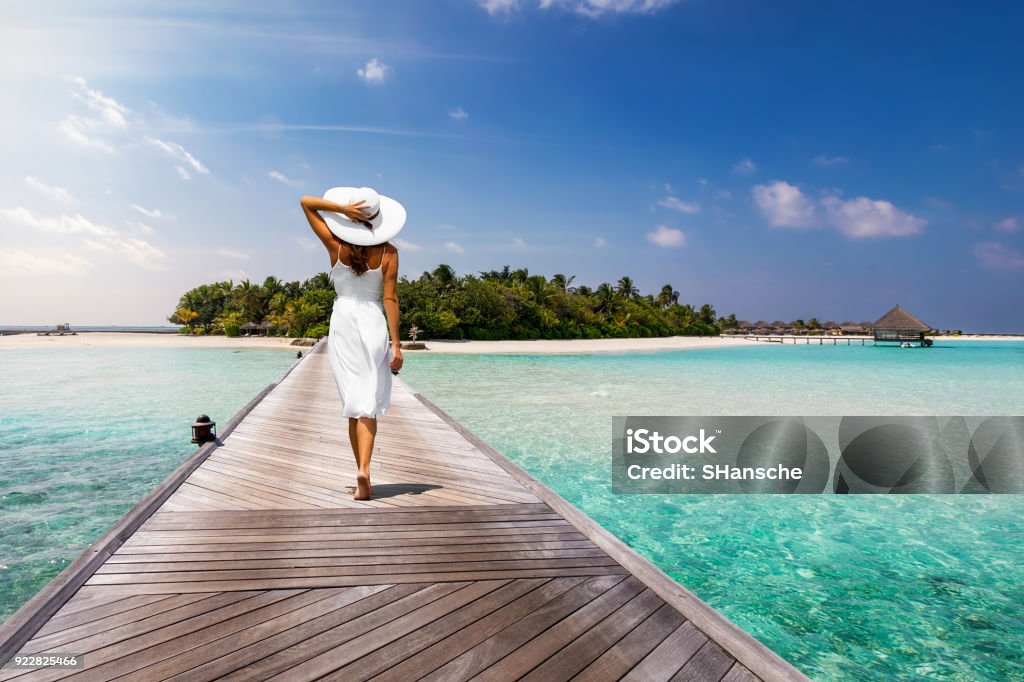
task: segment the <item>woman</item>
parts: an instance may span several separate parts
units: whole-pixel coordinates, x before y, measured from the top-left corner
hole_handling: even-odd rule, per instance
[[[323,198],[302,196],[301,204],[310,225],[328,250],[332,267],[330,273],[336,292],[330,323],[327,352],[342,404],[342,416],[349,417],[349,435],[357,467],[355,500],[371,499],[370,464],[377,427],[377,417],[384,414],[390,405],[391,375],[401,369],[403,362],[399,339],[399,308],[396,293],[398,270],[398,251],[389,241],[405,224],[405,211],[401,204],[368,188],[339,187],[329,190]]]

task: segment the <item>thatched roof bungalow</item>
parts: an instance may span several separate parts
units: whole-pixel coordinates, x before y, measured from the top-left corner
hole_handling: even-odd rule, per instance
[[[918,343],[922,345],[931,345],[930,341],[926,343],[925,334],[931,331],[930,327],[912,314],[897,305],[873,324],[875,342]]]

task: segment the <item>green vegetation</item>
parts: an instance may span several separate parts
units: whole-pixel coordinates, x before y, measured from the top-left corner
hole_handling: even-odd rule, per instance
[[[413,326],[422,337],[488,340],[511,339],[550,339],[669,336],[674,335],[716,335],[721,332],[714,307],[706,304],[699,308],[679,303],[679,293],[667,284],[655,295],[641,295],[630,277],[622,277],[616,284],[604,283],[595,288],[571,285],[575,277],[557,274],[550,278],[508,268],[459,277],[450,266],[443,264],[413,280],[401,277],[397,286],[402,315],[401,335],[406,337]],[[267,322],[276,327],[276,333],[311,337],[326,336],[335,292],[326,272],[303,282],[284,282],[269,276],[261,286],[246,280],[237,284],[230,281],[202,285],[185,293],[168,321],[183,325],[182,333],[236,335],[243,324]]]

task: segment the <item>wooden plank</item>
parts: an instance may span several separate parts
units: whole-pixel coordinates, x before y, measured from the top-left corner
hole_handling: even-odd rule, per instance
[[[357,661],[374,651],[398,639],[422,628],[464,606],[479,600],[505,585],[508,581],[478,581],[468,585],[419,608],[409,611],[386,623],[345,642],[344,646],[335,646],[310,659],[288,670],[288,677],[292,679],[319,679],[341,667]]]
[[[522,679],[534,682],[560,678],[567,679],[574,676],[589,665],[665,603],[649,589],[645,590],[608,616],[576,637],[556,653],[545,660]]]
[[[423,677],[421,681],[444,682],[451,680],[467,680],[543,632],[569,615],[625,583],[626,577],[620,576],[592,577],[550,600],[513,623],[475,644],[454,658]],[[640,590],[630,585],[631,596]]]
[[[318,602],[326,608],[301,612],[297,624],[284,615],[237,634],[224,643],[212,642],[202,650],[196,652],[193,666],[170,676],[168,680],[219,680],[234,672],[240,679],[257,678],[256,664],[263,659],[295,648],[299,661],[303,655],[298,649],[309,646],[308,642],[323,633],[352,622],[389,604],[419,592],[423,589],[423,585],[400,585],[396,586],[362,586],[351,589],[360,591],[361,598],[353,603],[341,604],[332,609],[333,603]]]
[[[282,578],[307,578],[342,576],[386,576],[393,572],[400,573],[431,573],[511,571],[519,571],[587,567],[618,567],[617,563],[605,555],[594,557],[576,557],[544,559],[524,559],[493,562],[487,560],[465,561],[449,563],[409,563],[398,566],[349,564],[306,567],[302,566],[290,566],[282,568],[213,570],[209,568],[181,571],[177,570],[135,572],[132,564],[120,564],[110,568],[111,572],[95,573],[86,584],[101,585],[132,584],[140,585],[156,582],[272,580]],[[210,562],[204,562],[204,566],[210,566]]]
[[[725,676],[723,677],[721,682],[758,682],[758,678],[741,664],[736,662]]]
[[[219,678],[225,682],[244,680],[264,679],[293,668],[325,652],[342,648],[345,644],[394,620],[430,604],[467,586],[470,582],[426,585],[420,590],[361,615],[349,619],[335,626],[308,637],[301,642],[251,663]]]
[[[671,682],[704,682],[708,680],[720,680],[734,664],[734,659],[720,646],[715,642],[709,639],[704,645],[683,667],[678,673],[671,678]]]
[[[624,682],[648,682],[652,680],[668,680],[708,641],[708,637],[691,623],[687,621],[669,635],[645,657],[623,678]]]
[[[222,561],[327,557],[350,557],[352,553],[350,545],[339,544],[337,548],[326,548],[314,546],[291,550],[263,549],[252,551],[180,552],[127,554],[119,552],[112,556],[105,564],[125,564],[155,562]],[[446,554],[487,555],[513,551],[570,550],[592,550],[596,547],[589,540],[536,542],[521,539],[519,542],[495,542],[490,544],[422,545],[411,545],[392,546],[386,550],[388,556],[401,556],[419,554],[430,556],[437,556]],[[361,546],[361,550],[374,549]],[[351,560],[359,560],[358,556]]]
[[[598,558],[610,563],[605,553],[597,547],[578,549],[557,549],[553,550],[521,549],[501,552],[402,554],[375,554],[348,553],[343,555],[323,557],[312,557],[248,558],[241,560],[229,560],[218,557],[203,560],[187,561],[174,557],[167,561],[135,562],[122,563],[106,562],[96,574],[119,573],[129,574],[138,573],[198,571],[255,570],[290,568],[307,568],[345,566],[364,568],[367,564],[385,570],[402,570],[409,565],[433,565],[443,569],[452,565],[477,564],[484,563],[499,568],[521,560],[568,559]]]
[[[634,666],[683,623],[683,616],[669,605],[663,604],[659,609],[585,668],[573,678],[574,682],[601,682],[619,679],[628,673]]]
[[[627,575],[626,571],[619,565],[609,566],[595,566],[463,571],[457,572],[392,573],[378,575],[337,575],[295,576],[241,580],[219,580],[199,581],[96,584],[113,594],[136,594],[143,590],[150,594],[170,593],[248,591],[256,589],[267,590],[332,587],[362,585],[475,581],[541,577]]]
[[[421,627],[417,628],[351,663],[337,669],[321,679],[326,680],[365,680],[393,667],[402,661],[510,603],[549,581],[545,579],[524,579],[510,582]]]
[[[374,678],[378,682],[401,682],[405,680],[418,678],[437,669],[501,631],[510,625],[524,618],[578,585],[587,578],[581,577],[561,577],[550,580],[523,596],[465,627],[461,630],[432,645],[401,662],[396,659],[391,667]]]

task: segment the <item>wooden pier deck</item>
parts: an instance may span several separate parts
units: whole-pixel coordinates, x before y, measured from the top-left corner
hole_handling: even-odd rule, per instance
[[[394,385],[391,410],[380,422],[372,476],[375,500],[360,503],[351,499],[354,463],[323,341],[227,424],[218,443],[205,445],[0,629],[0,662],[16,654],[82,654],[84,668],[0,669],[0,680],[416,680],[724,680],[805,680],[801,674],[399,380]]]

